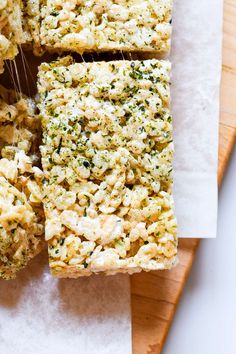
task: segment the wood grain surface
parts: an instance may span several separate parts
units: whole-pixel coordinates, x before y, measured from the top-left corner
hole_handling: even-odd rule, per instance
[[[174,270],[167,271],[136,274],[131,277],[132,324],[133,354],[160,354],[166,338],[180,297],[182,292],[192,265],[196,251],[200,241],[197,239],[181,239],[179,243],[179,264]],[[236,138],[236,0],[225,0],[224,5],[224,26],[221,94],[220,124],[219,133],[219,155],[218,178],[220,185]]]

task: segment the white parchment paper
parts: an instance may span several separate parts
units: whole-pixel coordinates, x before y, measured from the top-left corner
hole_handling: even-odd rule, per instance
[[[43,252],[31,262],[27,268],[20,272],[16,280],[8,281],[0,280],[0,354],[7,354],[112,354],[131,354],[131,331],[129,278],[125,275],[111,276],[93,276],[88,278],[74,279],[55,279],[49,274],[47,252]]]
[[[174,166],[174,188],[175,206],[178,223],[178,233],[179,237],[209,238],[216,237],[217,213],[217,180],[218,146],[219,104],[219,94],[221,70],[221,54],[223,11],[223,0],[174,0],[172,50],[171,56],[172,66],[172,108],[174,127],[175,157]]]

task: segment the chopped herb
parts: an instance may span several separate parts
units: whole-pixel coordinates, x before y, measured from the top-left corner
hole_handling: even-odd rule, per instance
[[[57,150],[57,153],[60,154],[60,152],[62,144],[62,138],[61,136]]]
[[[59,15],[59,13],[57,11],[53,10],[50,14],[50,15],[55,17]]]
[[[87,161],[83,161],[83,166],[87,168],[90,167],[90,163]]]
[[[84,268],[87,268],[88,266],[88,264],[85,260],[83,263]]]

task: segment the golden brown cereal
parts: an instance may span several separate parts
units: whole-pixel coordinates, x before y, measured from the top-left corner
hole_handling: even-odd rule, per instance
[[[0,5],[0,73],[4,72],[3,71],[4,60],[10,60],[14,59],[18,52],[18,46],[25,41],[25,34],[22,25],[22,0],[1,0]]]
[[[42,197],[41,189],[41,185],[43,174],[40,168],[39,144],[40,142],[40,124],[38,116],[35,113],[35,104],[33,100],[22,97],[18,97],[18,94],[13,91],[0,87],[0,277],[7,279],[14,278],[17,271],[26,265],[28,261],[38,253],[42,247],[43,243],[44,225],[44,215],[41,201]]]
[[[40,14],[41,0],[23,0],[23,26],[25,34],[25,43],[24,47],[27,48],[32,49],[35,55],[42,55],[44,51],[41,45],[39,36],[40,32],[41,15]]]

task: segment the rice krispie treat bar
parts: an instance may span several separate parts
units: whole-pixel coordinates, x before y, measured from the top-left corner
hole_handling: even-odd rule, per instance
[[[18,46],[25,41],[25,35],[22,24],[22,0],[2,0],[0,3],[0,73],[3,73],[3,68],[4,60],[10,60],[14,59],[18,52]]]
[[[38,88],[40,95],[40,102],[39,106],[43,129],[42,161],[46,182],[44,186],[44,207],[46,219],[45,232],[49,250],[50,266],[53,275],[60,277],[75,277],[102,272],[109,274],[171,268],[175,264],[177,251],[176,222],[173,210],[172,183],[172,157],[173,153],[172,130],[172,121],[169,109],[169,93],[170,63],[166,61],[149,60],[143,61],[123,61],[84,63],[74,63],[71,57],[65,57],[55,62],[41,64],[38,76]]]
[[[36,108],[33,101],[24,97],[20,97],[13,91],[0,87],[0,277],[7,279],[14,278],[17,271],[26,265],[28,261],[38,253],[41,249],[43,244],[44,224],[44,215],[41,200],[41,185],[43,174],[39,167],[40,163],[39,149],[40,137],[40,122],[38,117],[35,113]]]
[[[64,51],[74,51],[80,53],[95,51],[97,52],[118,51],[128,51],[167,54],[170,48],[171,20],[172,0],[63,0],[41,0],[40,14],[41,18],[40,31],[40,35],[41,45],[49,50]]]

